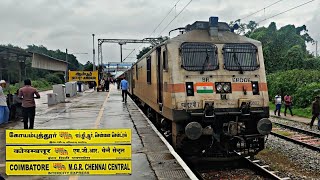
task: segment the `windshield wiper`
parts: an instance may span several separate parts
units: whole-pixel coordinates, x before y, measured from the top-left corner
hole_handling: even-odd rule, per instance
[[[243,74],[243,71],[240,63],[235,53],[233,53],[233,58],[238,65],[240,72],[240,74]]]
[[[209,57],[208,51],[206,48],[206,58],[202,66],[202,71],[201,69],[200,74],[203,74],[205,69],[205,65],[208,63]]]

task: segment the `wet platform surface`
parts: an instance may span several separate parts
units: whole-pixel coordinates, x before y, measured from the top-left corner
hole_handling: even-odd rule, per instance
[[[72,177],[62,176],[48,176],[44,177],[34,176],[5,176],[6,179],[29,180],[37,179],[68,180],[87,180],[117,179],[115,180],[135,179],[139,180],[144,179],[150,180],[157,179],[190,179],[187,174],[168,149],[168,148],[154,131],[144,116],[129,97],[127,103],[122,102],[121,92],[111,85],[110,92],[96,92],[92,91],[81,93],[75,97],[66,99],[70,103],[63,103],[50,107],[47,106],[46,93],[50,93],[50,91],[40,93],[42,97],[37,103],[37,110],[35,122],[35,129],[87,129],[128,128],[132,128],[132,175],[128,176],[76,176]],[[5,129],[23,129],[23,122],[14,122],[0,128],[0,174],[4,176],[5,172],[5,134],[4,136]]]

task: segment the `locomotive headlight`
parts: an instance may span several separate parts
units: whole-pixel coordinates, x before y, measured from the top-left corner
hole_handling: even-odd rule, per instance
[[[229,84],[225,84],[223,85],[223,89],[225,92],[229,92],[230,90],[231,89]]]
[[[216,88],[218,92],[222,92],[223,88],[224,87],[220,84],[218,84]]]

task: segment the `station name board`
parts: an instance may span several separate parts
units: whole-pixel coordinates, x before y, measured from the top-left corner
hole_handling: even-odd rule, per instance
[[[69,71],[69,81],[85,81],[83,82],[91,81],[95,81],[98,85],[98,71]]]
[[[6,175],[13,175],[71,175],[113,175],[118,174],[127,175],[131,174],[132,164],[131,133],[131,129],[110,129],[76,130],[64,130],[6,130]]]

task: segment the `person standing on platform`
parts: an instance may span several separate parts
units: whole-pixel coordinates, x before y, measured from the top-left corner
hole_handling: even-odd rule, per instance
[[[15,120],[18,119],[16,118],[20,116],[17,116],[17,111],[20,107],[21,109],[22,102],[20,98],[18,97],[19,93],[19,90],[17,90],[13,97],[13,103],[11,107],[11,109],[12,109],[10,114],[11,118],[10,119]],[[23,123],[23,120],[22,121]]]
[[[274,112],[274,114],[275,116],[278,110],[278,116],[280,116],[280,113],[282,100],[280,95],[276,95],[275,98],[275,102],[276,108]]]
[[[40,95],[37,90],[37,89],[31,86],[31,80],[28,79],[24,81],[25,86],[20,89],[19,92],[19,98],[23,99],[22,100],[23,114],[24,125],[24,129],[33,129],[34,127],[35,112],[36,106],[34,98],[39,99],[40,99]],[[30,124],[28,128],[28,123],[30,120]],[[36,97],[33,96],[36,95]]]
[[[103,79],[102,78],[100,82],[101,90],[104,91],[105,87],[105,78],[104,78]]]
[[[10,112],[7,104],[6,97],[4,94],[3,89],[4,88],[6,87],[6,81],[2,80],[0,82],[0,124],[4,124],[8,123],[9,119]]]
[[[128,80],[127,82],[126,77],[124,77],[122,81],[121,79],[120,85],[122,90],[122,98],[124,99],[121,101],[126,103],[127,101],[127,97],[128,91],[127,93],[128,87]]]
[[[291,114],[291,116],[293,116],[292,109],[292,97],[290,95],[286,94],[284,98],[285,103],[285,107],[284,116],[286,116],[287,109],[289,109],[289,110]]]
[[[318,121],[318,130],[320,130],[320,96],[316,96],[315,99],[315,101],[313,101],[312,106],[312,118],[310,124],[310,129],[312,129],[314,122],[317,117]]]
[[[105,81],[105,88],[108,93],[109,91],[110,82],[109,78],[106,78]]]
[[[117,78],[117,89],[119,90],[120,89],[120,85],[121,81],[120,78]]]

